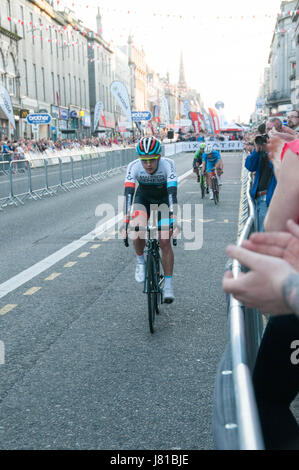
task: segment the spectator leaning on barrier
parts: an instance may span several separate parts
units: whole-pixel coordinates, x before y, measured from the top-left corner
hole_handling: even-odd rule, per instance
[[[264,231],[264,220],[272,197],[276,186],[276,180],[273,169],[273,165],[268,158],[267,147],[267,138],[264,134],[263,136],[257,136],[255,140],[255,150],[249,155],[247,157],[245,161],[245,167],[251,172],[256,172],[251,190],[251,197],[255,200],[257,220],[257,231]]]

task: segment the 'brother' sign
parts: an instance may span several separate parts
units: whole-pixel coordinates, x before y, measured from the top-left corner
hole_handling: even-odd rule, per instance
[[[44,113],[35,113],[33,114],[29,114],[27,117],[27,122],[31,125],[45,125],[50,124],[51,120],[52,119],[50,114]]]

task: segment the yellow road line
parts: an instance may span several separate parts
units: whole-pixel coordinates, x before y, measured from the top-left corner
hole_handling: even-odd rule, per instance
[[[31,288],[24,293],[23,295],[32,295],[39,291],[42,288],[40,287],[33,287]]]
[[[90,247],[92,249],[96,249],[102,245],[100,244],[95,244]]]
[[[78,261],[72,261],[74,262],[69,262],[64,265],[65,268],[68,268],[73,266],[78,263],[76,262]]]
[[[49,276],[46,278],[44,279],[47,281],[51,281],[55,279],[61,275],[61,273],[54,273],[56,272],[53,273]]]
[[[105,242],[109,241],[111,237],[108,237],[104,239],[101,241]]]
[[[88,252],[82,252],[79,256],[78,254],[78,258],[83,258],[87,257],[90,253]]]
[[[13,309],[18,305],[16,304],[8,304],[1,309],[0,310],[0,316],[4,315]]]

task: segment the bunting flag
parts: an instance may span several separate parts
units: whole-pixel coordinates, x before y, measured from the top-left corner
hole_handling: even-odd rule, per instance
[[[3,111],[7,117],[14,129],[16,128],[15,123],[14,114],[10,96],[8,92],[4,86],[0,85],[0,106]]]

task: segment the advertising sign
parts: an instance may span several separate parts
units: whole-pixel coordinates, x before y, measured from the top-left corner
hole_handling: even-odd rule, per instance
[[[15,130],[15,122],[13,109],[10,96],[9,95],[7,90],[1,84],[0,87],[0,106],[7,117],[9,121]]]
[[[130,98],[126,87],[122,82],[118,81],[113,81],[110,86],[110,88],[111,92],[119,104],[123,111],[126,116],[127,120],[131,122],[132,123],[131,107],[130,102]]]
[[[32,113],[34,114],[29,114],[26,119],[27,119],[28,124],[33,125],[35,124],[40,125],[45,125],[50,124],[50,123],[52,119],[51,115],[47,113]]]
[[[95,106],[94,113],[94,132],[97,127],[100,117],[102,114],[104,107],[104,103],[102,101],[98,101]]]
[[[140,112],[136,111],[132,111],[132,118],[133,122],[135,122],[148,121],[152,119],[152,113],[148,111]]]

